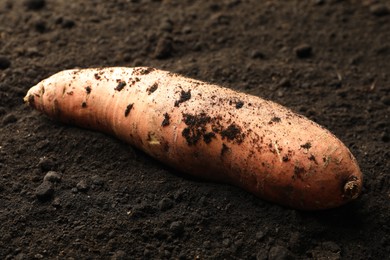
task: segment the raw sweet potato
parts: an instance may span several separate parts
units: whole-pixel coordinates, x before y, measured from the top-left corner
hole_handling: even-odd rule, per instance
[[[161,161],[185,173],[205,179],[228,183],[239,186],[261,198],[294,208],[308,210],[325,209],[339,206],[358,197],[362,187],[362,174],[354,157],[342,142],[327,130],[312,121],[277,104],[260,98],[156,69],[141,67],[134,68],[115,67],[109,68],[65,70],[49,77],[30,89],[24,100],[32,107],[59,121],[104,132],[114,136],[142,150]]]

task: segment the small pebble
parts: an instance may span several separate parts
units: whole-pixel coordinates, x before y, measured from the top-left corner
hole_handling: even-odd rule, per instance
[[[34,26],[36,31],[40,33],[44,33],[45,32],[47,28],[46,26],[46,22],[41,20],[38,21],[34,23],[36,24]]]
[[[271,248],[268,253],[268,259],[271,260],[283,260],[294,259],[294,258],[291,252],[286,248],[285,247],[276,245],[276,246],[271,247]]]
[[[41,157],[39,161],[37,166],[40,167],[43,172],[47,172],[48,171],[53,170],[57,167],[56,166],[55,162],[51,159],[47,157]]]
[[[172,222],[170,226],[170,230],[175,236],[179,236],[183,234],[184,230],[184,224],[180,221],[176,221]]]
[[[12,124],[10,123],[15,123],[17,120],[16,116],[12,114],[9,114],[5,116],[4,117],[2,121],[2,124],[5,125]]]
[[[13,259],[18,260],[26,260],[30,258],[25,254],[23,253],[18,253]]]
[[[313,0],[313,3],[316,5],[323,5],[325,2],[325,0]]]
[[[37,10],[41,9],[45,6],[46,2],[45,0],[25,0],[24,3],[23,3],[27,10]]]
[[[182,31],[184,34],[188,34],[192,32],[192,28],[189,26],[184,26],[182,30]]]
[[[96,175],[95,175],[91,177],[92,181],[92,182],[94,185],[101,186],[104,184],[104,181],[100,176]]]
[[[173,50],[172,45],[172,39],[168,37],[163,37],[158,40],[154,53],[154,57],[158,59],[164,59],[168,58],[173,55],[172,54]]]
[[[4,115],[5,113],[6,115],[6,109],[4,107],[0,107],[0,116]],[[1,90],[1,86],[0,88]]]
[[[263,239],[265,236],[264,232],[260,231],[256,233],[256,239],[259,240]]]
[[[370,7],[370,13],[376,16],[382,16],[389,15],[390,13],[390,8],[387,6],[383,4],[375,4]]]
[[[38,48],[33,46],[34,47],[29,47],[24,50],[24,54],[29,57],[33,57],[41,55],[40,54]]]
[[[161,211],[165,211],[172,208],[174,206],[174,202],[170,199],[168,198],[164,198],[158,202],[158,206]]]
[[[257,59],[264,59],[265,57],[265,56],[262,52],[258,50],[253,50],[255,51],[252,51],[250,55],[252,57],[250,58]]]
[[[278,84],[278,86],[285,87],[290,87],[291,85],[291,83],[289,79],[287,78],[282,78]]]
[[[334,253],[340,252],[341,250],[340,246],[339,245],[332,241],[325,241],[327,242],[323,242],[321,246],[322,246],[322,249],[328,250]]]
[[[121,260],[128,259],[128,255],[127,257],[126,252],[122,250],[119,250],[117,251],[112,255],[111,260]]]
[[[48,171],[44,177],[44,181],[47,181],[53,183],[60,182],[61,180],[61,175],[58,173],[54,171],[49,171],[49,173]]]
[[[61,206],[61,202],[60,198],[56,197],[53,199],[52,206],[56,208],[62,207]]]
[[[81,181],[77,183],[76,187],[78,191],[84,192],[88,191],[89,187],[89,186],[86,180],[81,180]]]
[[[11,63],[9,59],[3,56],[0,56],[0,70],[4,70],[10,67]]]
[[[380,99],[382,103],[388,106],[390,106],[390,95],[386,95],[388,96],[382,96],[381,99]]]
[[[52,185],[50,182],[46,181],[44,181],[36,188],[35,193],[36,196],[38,200],[43,201],[49,200],[52,196],[54,194],[54,190]]]
[[[230,239],[227,238],[223,240],[222,243],[225,247],[227,247],[231,244]]]
[[[387,143],[388,142],[390,141],[390,136],[388,132],[382,132],[381,135],[381,139],[382,141]]]
[[[68,19],[64,19],[63,21],[62,19],[61,26],[62,28],[69,29],[73,28],[75,26],[75,22],[72,20]]]
[[[297,46],[294,50],[297,57],[300,58],[307,58],[311,56],[312,56],[312,47],[310,45],[306,44],[302,44],[302,45]]]
[[[210,249],[211,247],[211,242],[208,240],[207,240],[203,242],[203,247],[206,249]]]
[[[160,30],[163,31],[168,32],[172,32],[173,28],[173,22],[171,20],[167,19],[168,20],[163,21],[160,26]]]
[[[144,253],[143,253],[145,257],[150,257],[152,253],[150,249],[146,248],[144,251]]]

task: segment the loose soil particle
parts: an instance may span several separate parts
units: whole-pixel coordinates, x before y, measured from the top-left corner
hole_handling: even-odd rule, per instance
[[[21,1],[0,1],[1,46],[0,77],[0,259],[111,259],[127,258],[138,259],[290,259],[387,259],[390,254],[390,177],[389,124],[388,115],[390,90],[389,63],[390,16],[388,1],[329,1],[256,1],[177,1],[70,1],[25,0]],[[356,201],[341,208],[318,212],[303,212],[268,203],[230,185],[206,182],[186,177],[123,143],[106,135],[57,123],[38,114],[21,103],[27,89],[46,77],[64,69],[75,68],[135,65],[159,68],[274,100],[304,114],[332,131],[348,146],[356,157],[365,176],[363,195]],[[219,136],[224,128],[217,124],[218,119],[209,119],[214,129],[201,131],[197,142],[213,143],[212,133]],[[190,102],[188,89],[183,89],[166,108],[170,112],[176,100],[180,108]],[[144,75],[154,73],[152,68],[137,70],[126,82],[130,88]],[[231,156],[230,141],[226,136],[220,148],[221,161]],[[41,185],[48,171],[56,171],[61,177],[61,181]],[[283,164],[295,164],[290,159],[293,151],[281,151]],[[107,75],[98,73],[89,80],[94,84],[105,80]],[[190,137],[196,137],[195,124],[188,117]],[[230,108],[239,111],[252,103],[240,105],[237,99]],[[118,112],[131,117],[131,106]],[[168,154],[176,149],[162,143]],[[318,163],[329,159],[313,155]],[[307,148],[307,159],[314,163],[314,159]],[[214,104],[222,97],[214,92]],[[297,176],[305,177],[303,172],[297,168]]]

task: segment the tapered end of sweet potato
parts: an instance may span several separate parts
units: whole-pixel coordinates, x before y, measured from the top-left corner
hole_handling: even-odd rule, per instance
[[[343,190],[346,198],[351,200],[356,199],[359,195],[361,191],[362,186],[362,182],[361,178],[355,177],[357,176],[352,176],[345,184]]]

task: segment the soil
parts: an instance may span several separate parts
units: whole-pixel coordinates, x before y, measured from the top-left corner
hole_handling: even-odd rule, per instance
[[[54,0],[0,0],[0,259],[308,259],[387,259],[390,254],[390,127],[390,7],[388,1],[362,0],[261,1],[251,0],[192,1],[188,0],[114,0],[110,1]],[[359,162],[365,177],[363,193],[358,200],[336,209],[316,212],[298,211],[263,201],[236,187],[189,178],[167,167],[141,152],[106,135],[54,122],[25,106],[22,99],[29,88],[41,80],[61,70],[78,67],[135,66],[141,65],[164,69],[276,101],[316,121],[336,134],[351,150]]]

